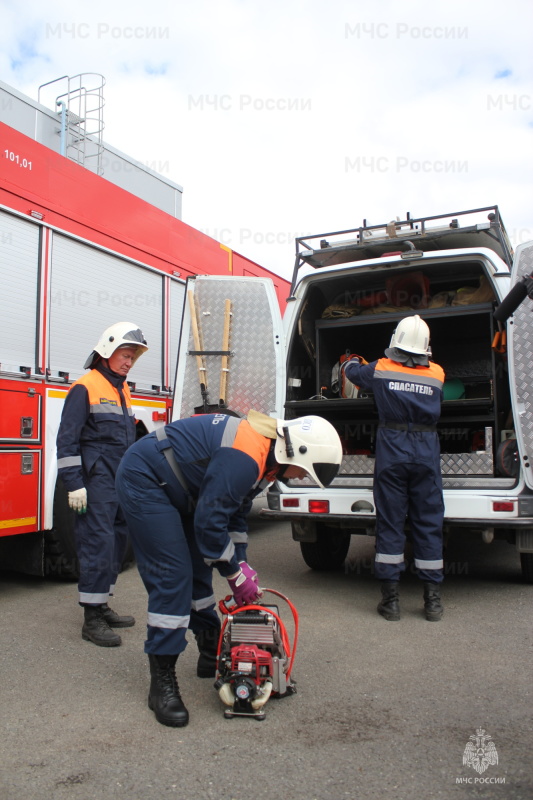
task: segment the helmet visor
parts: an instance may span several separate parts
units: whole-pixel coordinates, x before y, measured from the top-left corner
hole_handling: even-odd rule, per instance
[[[318,479],[323,486],[328,486],[332,482],[339,472],[340,464],[332,463],[314,463],[313,466],[314,471]]]
[[[125,333],[122,337],[122,339],[127,342],[131,341],[132,342],[143,345],[146,345],[146,342],[140,329],[135,329]]]

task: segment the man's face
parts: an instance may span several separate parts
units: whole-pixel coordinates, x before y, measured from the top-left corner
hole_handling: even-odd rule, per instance
[[[271,482],[277,479],[285,484],[291,479],[302,479],[306,477],[308,473],[303,468],[293,465],[288,466],[278,464],[275,468],[266,473],[264,477],[267,481]]]
[[[108,365],[111,370],[121,376],[127,376],[136,357],[137,353],[137,347],[131,346],[119,347],[108,359]]]
[[[306,478],[307,474],[306,470],[298,466],[290,465],[285,468],[282,472],[281,476],[283,480],[296,479],[301,479]]]

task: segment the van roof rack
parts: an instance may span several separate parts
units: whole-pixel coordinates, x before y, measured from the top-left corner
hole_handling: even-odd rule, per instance
[[[318,268],[338,265],[350,262],[380,257],[393,252],[412,250],[412,258],[419,252],[470,247],[484,247],[492,249],[510,268],[512,264],[513,250],[506,232],[497,205],[483,208],[412,219],[408,211],[405,221],[397,219],[387,223],[369,226],[365,218],[362,226],[352,229],[323,233],[296,238],[296,257],[290,294],[292,298],[299,270],[303,265]],[[473,219],[463,219],[469,215],[478,215]],[[486,217],[479,217],[486,213]]]

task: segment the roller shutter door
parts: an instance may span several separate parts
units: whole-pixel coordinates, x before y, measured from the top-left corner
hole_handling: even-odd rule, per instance
[[[53,239],[51,276],[50,329],[50,366],[53,375],[57,371],[69,372],[72,379],[84,375],[83,364],[104,330],[116,322],[131,321],[141,328],[150,348],[132,368],[129,378],[139,389],[162,385],[162,310],[163,276],[84,243],[56,234]]]
[[[2,331],[2,346],[0,358],[2,371],[18,371],[21,366],[31,367],[34,373],[36,365],[37,299],[39,275],[39,225],[0,211],[0,315]]]

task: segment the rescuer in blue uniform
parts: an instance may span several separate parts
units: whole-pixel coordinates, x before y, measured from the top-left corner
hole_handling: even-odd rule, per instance
[[[128,524],[139,571],[148,593],[148,623],[144,652],[148,653],[151,676],[148,704],[161,724],[180,728],[188,723],[189,715],[180,695],[175,673],[176,660],[186,646],[186,632],[189,627],[195,635],[200,652],[196,673],[201,677],[214,677],[220,622],[216,612],[212,581],[213,566],[226,578],[237,605],[251,603],[260,595],[257,574],[246,562],[246,518],[255,496],[277,477],[282,480],[303,477],[308,473],[322,486],[329,484],[338,472],[342,456],[341,440],[332,425],[321,417],[310,416],[289,421],[278,420],[251,410],[246,419],[220,414],[208,414],[177,420],[146,436],[130,448],[122,459],[116,478],[118,496]]]
[[[68,492],[69,505],[77,514],[75,521],[76,548],[80,566],[79,603],[84,609],[83,639],[100,646],[118,646],[122,639],[111,628],[132,626],[136,622],[132,616],[119,616],[108,605],[126,549],[128,538],[127,526],[119,505],[115,487],[115,474],[123,454],[136,438],[136,424],[126,377],[137,358],[148,349],[141,331],[132,322],[120,322],[106,329],[84,365],[90,371],[72,385],[66,398],[57,437],[58,473]]]
[[[440,585],[443,579],[443,549],[442,530],[444,509],[440,459],[440,448],[436,425],[440,416],[444,373],[440,366],[429,360],[429,328],[418,314],[400,320],[384,357],[369,364],[358,358],[346,362],[343,366],[346,376],[352,383],[373,393],[379,416],[374,477],[374,497],[376,508],[376,540],[375,575],[382,583],[382,598],[377,611],[388,621],[400,620],[399,591],[399,577],[404,568],[405,523],[407,519],[412,536],[416,571],[424,586],[424,608],[427,621],[441,620],[443,610],[440,597]]]

